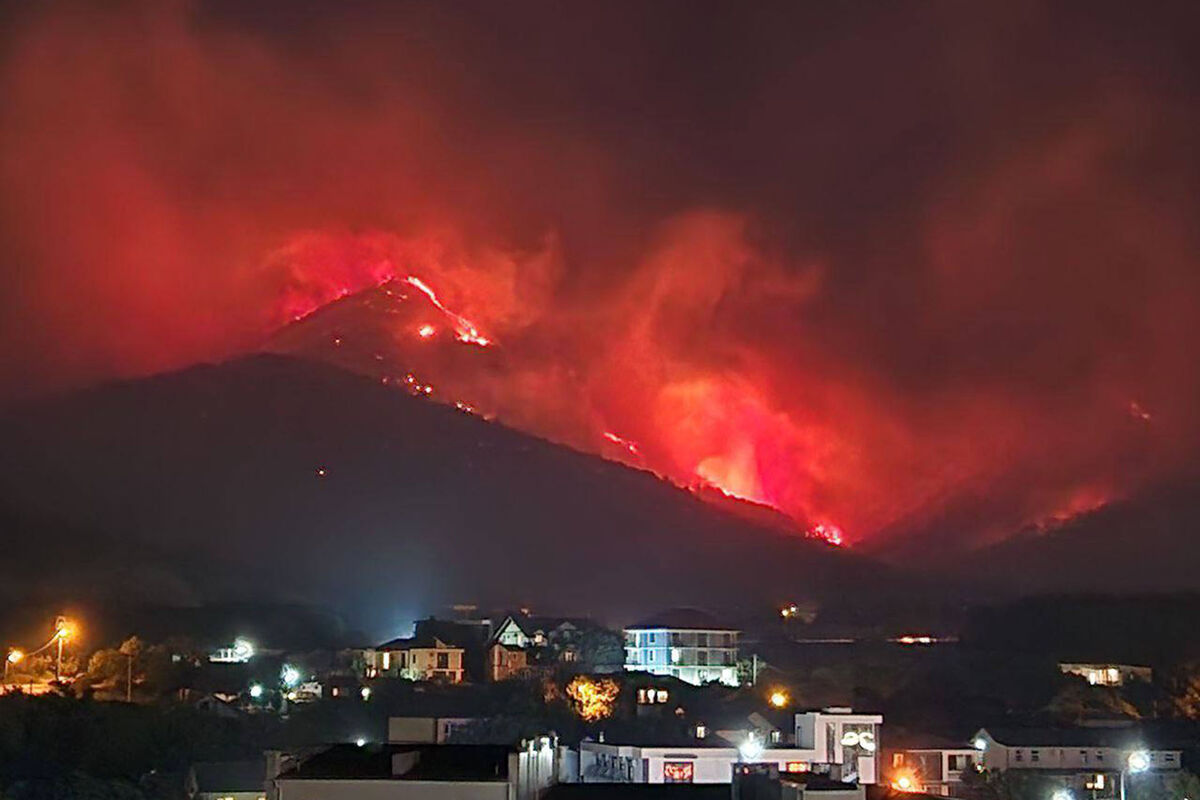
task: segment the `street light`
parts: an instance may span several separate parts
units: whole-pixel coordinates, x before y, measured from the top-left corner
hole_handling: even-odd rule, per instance
[[[24,658],[24,654],[21,650],[13,648],[9,651],[4,663],[4,681],[7,682],[9,666],[18,663]]]
[[[256,683],[250,686],[249,691],[250,697],[255,700],[259,699],[263,696],[264,690],[263,685]]]
[[[284,665],[281,671],[281,680],[284,685],[289,688],[295,688],[300,682],[302,677],[300,671],[295,667],[291,665]]]
[[[744,761],[752,762],[761,757],[764,749],[763,744],[758,738],[756,734],[751,733],[743,743],[739,747],[739,753]]]
[[[1148,770],[1151,765],[1151,754],[1143,748],[1139,748],[1130,752],[1127,756],[1120,772],[1120,800],[1126,800],[1126,774],[1139,774]]]
[[[57,647],[56,672],[55,682],[61,682],[61,676],[62,656],[64,643],[75,635],[77,631],[76,626],[64,616],[57,616],[55,623],[55,630],[54,637]]]
[[[782,708],[787,705],[789,698],[787,692],[780,690],[775,690],[770,696],[769,701],[772,706],[776,708]]]

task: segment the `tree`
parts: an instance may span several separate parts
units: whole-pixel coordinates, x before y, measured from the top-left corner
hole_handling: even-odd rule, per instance
[[[143,650],[143,644],[137,636],[131,636],[123,642],[119,648],[119,653],[126,657],[126,702],[132,702],[132,689],[134,677],[134,669],[136,660]]]

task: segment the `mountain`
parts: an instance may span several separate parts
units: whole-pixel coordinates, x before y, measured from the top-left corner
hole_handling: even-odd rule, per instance
[[[473,601],[489,607],[525,603],[554,613],[592,613],[616,622],[664,607],[690,605],[719,610],[761,610],[787,600],[813,598],[832,610],[870,603],[885,609],[925,591],[914,578],[829,546],[746,521],[650,474],[564,447],[326,364],[275,355],[261,355],[67,394],[8,412],[0,421],[0,435],[8,446],[0,473],[0,498],[27,513],[62,520],[64,534],[51,537],[19,527],[12,534],[53,554],[64,569],[77,559],[93,559],[97,540],[131,564],[177,565],[179,592],[207,602],[251,599],[328,604],[376,630],[398,630],[404,622],[454,602]],[[145,576],[137,569],[120,573],[120,581],[137,586]],[[67,582],[64,594],[81,590]]]
[[[1114,593],[1200,591],[1200,549],[1195,538],[1200,526],[1200,481],[1191,476],[1142,489],[1135,495],[1074,518],[1051,530],[1027,530],[996,544],[967,554],[942,568],[956,570],[962,578],[1002,587],[1009,594],[1088,592],[1104,591]]]

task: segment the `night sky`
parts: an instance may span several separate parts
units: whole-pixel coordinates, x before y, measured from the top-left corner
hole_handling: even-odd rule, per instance
[[[804,526],[837,525],[852,542],[869,543],[935,527],[984,540],[1105,506],[1192,467],[1200,431],[1200,262],[1200,83],[1195,2],[815,3],[593,2],[431,3],[196,2],[4,3],[0,20],[0,380],[6,401],[248,353],[296,316],[390,276],[418,275],[491,338],[504,359],[485,378],[501,420],[583,447],[606,429],[637,443],[643,464],[685,486],[698,480],[784,510]]]

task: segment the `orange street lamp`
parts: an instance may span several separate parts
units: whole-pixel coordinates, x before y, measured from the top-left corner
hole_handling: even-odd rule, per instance
[[[64,616],[60,616],[56,618],[54,639],[56,640],[57,648],[56,671],[56,682],[61,682],[61,672],[63,648],[65,641],[76,635],[77,631],[76,626]]]

